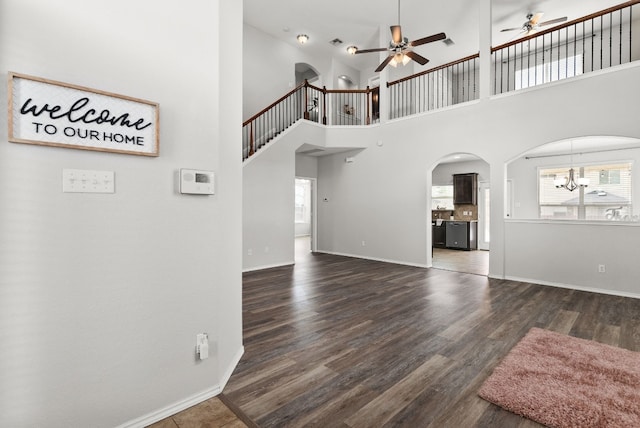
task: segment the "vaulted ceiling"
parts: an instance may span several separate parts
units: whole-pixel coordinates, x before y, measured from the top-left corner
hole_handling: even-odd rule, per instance
[[[380,56],[374,53],[370,54],[349,55],[346,51],[347,46],[354,45],[362,49],[387,46],[380,43],[379,31],[382,27],[384,40],[390,39],[389,26],[398,24],[398,2],[394,0],[327,0],[312,2],[297,0],[244,0],[244,22],[285,42],[306,50],[312,55],[320,57],[332,57],[359,70],[375,67],[380,61]],[[478,6],[483,3],[476,0],[451,0],[445,1],[423,0],[400,0],[400,22],[404,36],[413,40],[444,31],[455,44],[448,46],[439,41],[415,48],[417,52],[431,60],[427,67],[437,66],[478,52],[479,16]],[[544,12],[543,21],[565,16],[570,20],[622,3],[622,0],[492,0],[492,42],[494,46],[510,41],[518,32],[499,32],[504,28],[520,27],[525,21],[528,13]],[[303,47],[296,42],[297,34],[307,34],[310,40]],[[334,46],[329,42],[338,38],[344,43]]]

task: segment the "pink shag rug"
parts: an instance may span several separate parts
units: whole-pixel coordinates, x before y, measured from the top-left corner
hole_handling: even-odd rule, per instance
[[[640,352],[635,352],[587,340],[577,338],[533,327],[498,365],[479,391],[480,397],[505,409],[548,426],[561,428],[570,427],[640,427]]]

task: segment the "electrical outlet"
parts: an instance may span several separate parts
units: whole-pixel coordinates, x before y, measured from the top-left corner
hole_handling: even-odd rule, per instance
[[[253,252],[253,251],[251,248],[247,250],[247,254],[248,256],[252,256]]]
[[[606,272],[606,268],[604,264],[599,264],[598,267],[598,272],[600,273],[604,273]]]
[[[196,351],[200,360],[208,359],[209,355],[209,350],[208,333],[197,334],[196,341]]]

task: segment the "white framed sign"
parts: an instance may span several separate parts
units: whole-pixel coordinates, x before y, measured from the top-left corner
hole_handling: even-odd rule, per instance
[[[9,72],[8,125],[8,135],[11,142],[150,156],[159,156],[159,105],[153,102],[65,83]]]

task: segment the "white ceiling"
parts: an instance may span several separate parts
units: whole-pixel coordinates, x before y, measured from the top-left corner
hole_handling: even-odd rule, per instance
[[[346,46],[355,45],[361,49],[387,47],[379,43],[378,31],[382,27],[385,32],[385,41],[391,37],[387,27],[398,23],[398,4],[396,0],[326,0],[313,3],[299,0],[244,0],[244,22],[317,57],[332,57],[359,70],[376,67],[380,61],[377,53],[353,55],[346,54]],[[401,0],[400,22],[404,36],[412,40],[443,32],[456,43],[448,48],[441,41],[417,47],[415,51],[432,60],[424,69],[436,66],[477,53],[479,49],[478,40],[479,29],[478,6],[481,2],[474,0]],[[510,41],[517,32],[501,33],[500,29],[518,27],[524,23],[528,12],[545,12],[542,21],[565,16],[570,20],[622,3],[622,0],[492,0],[493,29],[492,40],[494,46]],[[303,47],[296,42],[296,35],[306,33],[310,39]],[[337,37],[345,43],[336,47],[328,42]]]

